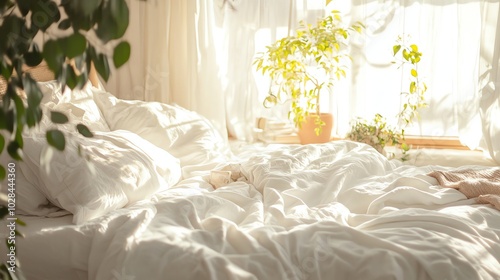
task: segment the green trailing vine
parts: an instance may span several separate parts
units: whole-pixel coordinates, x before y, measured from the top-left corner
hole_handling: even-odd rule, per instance
[[[418,111],[420,108],[427,107],[427,103],[425,101],[425,94],[427,90],[427,85],[422,80],[419,75],[418,66],[421,60],[422,54],[416,44],[406,45],[404,39],[400,36],[397,41],[398,44],[393,46],[393,52],[395,59],[399,55],[400,66],[398,68],[409,64],[410,68],[410,83],[407,91],[400,92],[405,101],[402,109],[398,116],[399,120],[402,121],[405,127],[413,123],[414,120],[419,117]],[[404,129],[403,134],[404,136]]]
[[[421,60],[422,54],[416,44],[407,45],[401,35],[393,47],[393,55],[397,61],[393,63],[399,63],[398,70],[405,65],[410,65],[410,79],[408,87],[408,91],[402,91],[401,94],[404,100],[401,110],[397,115],[398,121],[398,127],[393,127],[388,124],[386,119],[381,114],[376,114],[373,119],[369,120],[358,118],[353,121],[351,125],[351,130],[347,133],[346,138],[352,140],[368,144],[372,146],[378,151],[385,155],[386,154],[384,149],[386,145],[395,145],[400,147],[402,152],[401,160],[408,160],[408,152],[410,148],[405,139],[405,128],[413,123],[416,118],[419,118],[419,109],[427,106],[425,99],[425,94],[427,90],[427,86],[422,80],[419,75],[418,66]]]

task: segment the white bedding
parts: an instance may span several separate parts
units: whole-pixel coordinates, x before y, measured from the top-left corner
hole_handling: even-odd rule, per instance
[[[157,194],[150,200],[141,201],[122,209],[115,210],[83,225],[70,225],[27,236],[25,243],[20,239],[18,256],[29,279],[56,279],[59,264],[38,263],[30,255],[32,243],[42,242],[43,254],[63,256],[65,269],[60,277],[68,274],[67,267],[73,267],[73,275],[85,279],[307,279],[500,279],[500,213],[488,205],[477,205],[454,189],[441,189],[433,178],[425,175],[431,171],[447,169],[439,166],[415,167],[388,160],[367,145],[350,142],[337,141],[320,145],[294,146],[269,146],[259,152],[241,153],[235,162],[244,176],[238,181],[215,190],[208,182],[209,172],[203,172]]]

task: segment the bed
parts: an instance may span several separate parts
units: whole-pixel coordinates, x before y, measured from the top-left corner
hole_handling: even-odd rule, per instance
[[[39,128],[25,135],[25,161],[16,165],[17,190],[16,197],[17,217],[26,222],[26,227],[18,228],[25,236],[16,240],[16,254],[21,270],[27,279],[378,279],[500,279],[500,213],[493,203],[481,203],[452,187],[444,187],[436,174],[497,174],[498,167],[475,165],[452,167],[441,165],[415,165],[387,159],[368,145],[347,141],[337,141],[313,145],[231,146],[203,116],[178,106],[152,102],[121,100],[101,88],[88,85],[80,90],[65,92],[54,81],[40,82],[44,93],[44,115],[50,110],[61,110],[68,114],[71,123],[58,127],[66,132],[68,144],[64,153],[55,152],[44,143],[43,131],[53,125],[43,121]],[[75,123],[84,123],[94,131],[94,138],[85,138],[73,132]],[[497,183],[497,176],[465,179],[469,183]],[[7,254],[5,246],[0,246],[3,261]],[[1,226],[2,237],[8,235],[6,227]],[[2,165],[11,161],[2,154]]]

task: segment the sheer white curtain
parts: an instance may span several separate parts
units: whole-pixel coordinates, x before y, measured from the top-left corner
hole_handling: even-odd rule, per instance
[[[263,107],[262,103],[269,88],[269,81],[256,73],[252,64],[256,54],[265,50],[265,46],[283,37],[296,28],[300,19],[312,22],[324,14],[324,1],[310,0],[259,0],[257,1],[229,1],[233,5],[225,7],[224,16],[222,20],[222,38],[224,38],[223,59],[221,60],[224,76],[223,90],[226,101],[227,122],[229,133],[236,138],[249,141],[253,140],[253,128],[256,117],[262,116],[273,117],[286,117],[286,111],[284,106],[278,109],[270,110]]]
[[[478,138],[481,137],[481,147],[487,150],[495,161],[500,165],[500,3],[496,1],[491,1],[483,3],[482,16],[481,46],[479,66],[479,78],[480,90],[478,95],[480,112],[482,124],[482,133],[480,133]]]
[[[344,123],[354,116],[370,117],[375,113],[381,113],[387,117],[395,116],[400,107],[399,93],[408,87],[408,78],[405,69],[397,69],[392,63],[392,47],[398,35],[410,35],[414,43],[418,44],[423,55],[418,72],[423,76],[428,87],[427,96],[428,108],[421,110],[421,118],[414,126],[407,130],[408,134],[427,136],[458,136],[463,143],[472,148],[476,148],[480,145],[489,148],[500,140],[498,136],[498,118],[492,119],[498,108],[493,105],[498,103],[498,91],[495,87],[499,82],[497,73],[500,44],[498,15],[500,11],[498,2],[485,0],[446,0],[442,1],[420,0],[381,1],[369,0],[354,0],[351,12],[354,17],[363,18],[367,27],[363,44],[353,50],[352,84],[350,92],[343,92],[343,97],[350,105],[338,110],[339,117]],[[486,130],[496,130],[496,142],[487,138]]]
[[[418,44],[423,54],[418,70],[428,86],[427,99],[429,107],[421,111],[421,119],[406,133],[427,136],[459,136],[464,143],[473,148],[479,145],[491,151],[492,156],[498,158],[499,126],[498,53],[500,49],[499,22],[499,2],[490,0],[353,0],[349,1],[332,1],[328,9],[339,9],[353,20],[362,20],[366,25],[366,31],[362,38],[353,42],[351,75],[338,86],[322,108],[334,113],[336,133],[342,137],[347,131],[354,116],[369,117],[378,112],[389,118],[394,118],[401,106],[400,94],[408,85],[407,69],[398,69],[392,63],[392,46],[399,35],[410,35],[414,43]],[[325,1],[313,0],[256,0],[252,1],[232,0],[152,0],[144,1],[130,0],[131,21],[126,37],[132,44],[132,57],[127,65],[115,73],[105,87],[121,98],[149,100],[174,103],[198,112],[212,120],[223,134],[229,133],[239,139],[252,140],[252,130],[256,116],[286,116],[285,110],[268,110],[263,108],[262,101],[269,88],[269,81],[256,73],[252,65],[255,54],[264,50],[265,46],[294,30],[301,18],[312,23],[325,12]]]
[[[216,1],[194,0],[151,0],[145,1],[129,0],[130,22],[125,38],[132,44],[132,54],[129,62],[113,74],[108,82],[104,85],[106,89],[121,98],[174,103],[203,115],[214,123],[223,136],[227,136],[225,107],[222,86],[223,79],[219,62],[220,51],[223,46],[219,37],[221,33],[217,24],[217,17],[221,16],[221,3]]]
[[[213,122],[224,135],[230,134],[239,139],[252,141],[253,137],[253,125],[257,116],[276,114],[275,111],[265,110],[262,105],[263,97],[267,91],[268,84],[258,76],[256,81],[252,63],[256,53],[275,40],[287,35],[290,28],[295,29],[299,20],[304,19],[311,21],[324,14],[324,1],[310,0],[277,0],[273,1],[261,0],[252,1],[220,0],[149,0],[144,2],[136,0],[128,0],[131,16],[130,25],[125,37],[132,45],[132,55],[129,63],[114,73],[109,82],[105,84],[106,89],[121,98],[159,101],[178,104],[202,114]]]

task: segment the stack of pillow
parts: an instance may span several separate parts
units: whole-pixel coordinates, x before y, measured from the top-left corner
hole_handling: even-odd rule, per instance
[[[114,210],[147,198],[159,191],[174,186],[181,178],[181,169],[225,160],[226,142],[208,120],[198,114],[176,106],[152,102],[119,100],[112,95],[89,84],[81,89],[62,91],[59,83],[53,81],[39,83],[44,95],[42,106],[44,116],[39,126],[24,133],[23,162],[18,162],[16,172],[16,213],[49,217],[72,213],[74,223],[80,224]],[[63,131],[66,137],[66,148],[62,153],[47,145],[45,138],[45,132],[53,127]],[[62,111],[68,116],[69,122],[63,125],[54,125],[50,120],[50,111]],[[93,133],[95,137],[87,138],[79,134],[74,127],[79,123],[84,123]],[[13,160],[4,152],[1,156],[1,163],[4,167]]]

